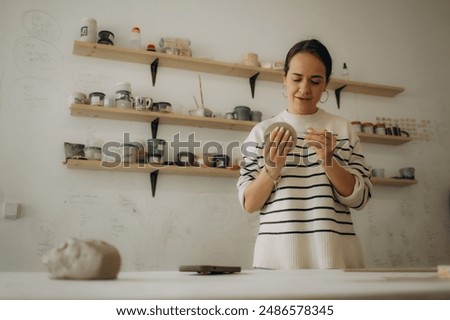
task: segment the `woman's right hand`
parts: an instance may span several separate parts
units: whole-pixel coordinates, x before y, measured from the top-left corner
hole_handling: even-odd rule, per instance
[[[285,164],[287,154],[292,151],[295,146],[292,135],[291,135],[290,131],[282,127],[277,127],[269,133],[270,135],[267,141],[264,150],[264,157],[266,169],[270,172],[272,177],[277,177],[280,175],[281,171]]]

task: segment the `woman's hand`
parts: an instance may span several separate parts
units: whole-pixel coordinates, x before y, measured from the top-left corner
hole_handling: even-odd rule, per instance
[[[310,128],[309,127],[306,135],[305,139],[308,145],[316,150],[317,158],[321,161],[323,165],[327,166],[331,166],[333,157],[333,153],[336,146],[336,136],[331,132],[325,129],[317,130]]]
[[[251,182],[246,188],[244,192],[244,207],[247,212],[253,212],[261,209],[272,192],[276,181],[280,177],[281,171],[285,164],[287,155],[295,146],[291,132],[280,126],[272,130],[267,138],[265,136],[264,157],[264,162],[265,170],[263,169],[256,179]]]
[[[278,177],[281,171],[281,170],[285,164],[287,155],[294,147],[293,138],[289,130],[282,127],[277,127],[272,131],[271,130],[270,135],[267,141],[264,150],[264,158],[266,167],[269,171],[274,173],[272,176]]]

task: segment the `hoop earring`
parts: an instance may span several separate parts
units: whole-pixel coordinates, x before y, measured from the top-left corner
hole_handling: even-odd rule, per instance
[[[286,92],[287,88],[286,85],[283,85],[282,90],[282,94],[284,98],[287,98],[287,93]]]
[[[327,90],[323,91],[327,93],[326,99],[324,101],[320,100],[319,101],[323,104],[324,103],[328,100],[329,96],[329,94]]]

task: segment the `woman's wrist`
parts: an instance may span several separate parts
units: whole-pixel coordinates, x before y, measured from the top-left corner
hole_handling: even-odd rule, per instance
[[[276,190],[281,179],[281,175],[279,174],[274,174],[269,171],[266,165],[264,165],[263,170],[262,170],[265,174],[272,182],[274,186],[275,191]]]

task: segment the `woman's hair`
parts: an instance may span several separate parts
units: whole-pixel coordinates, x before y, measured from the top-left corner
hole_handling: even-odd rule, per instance
[[[314,39],[310,39],[312,40],[307,40],[301,41],[295,44],[289,51],[286,56],[284,68],[284,74],[286,75],[288,72],[291,59],[297,54],[303,52],[309,53],[314,55],[322,61],[325,67],[326,71],[326,81],[328,84],[332,69],[332,59],[327,48],[318,40]]]

